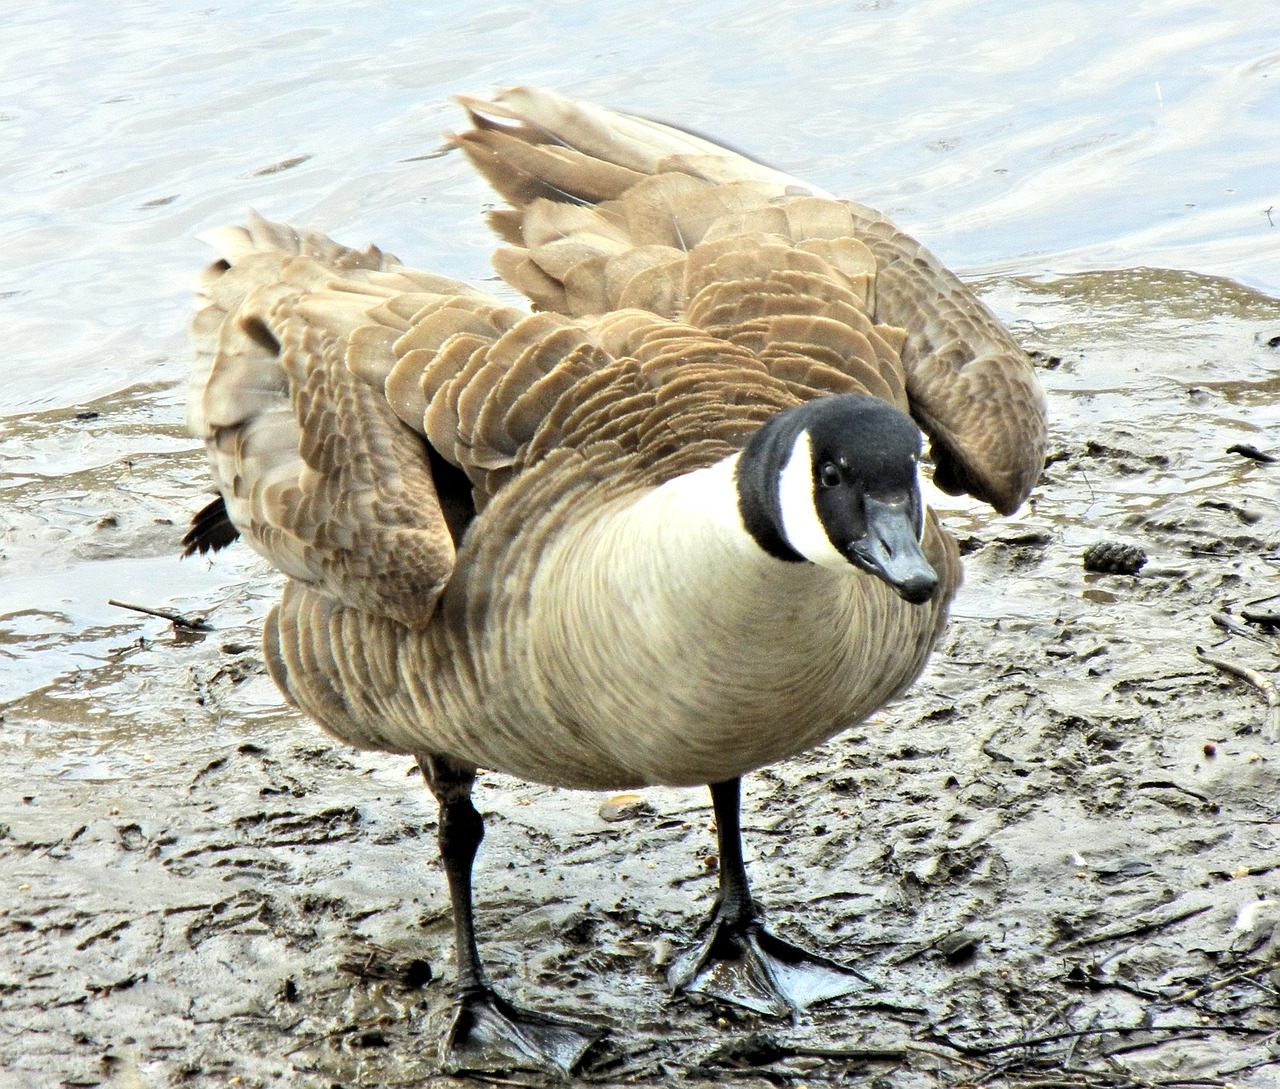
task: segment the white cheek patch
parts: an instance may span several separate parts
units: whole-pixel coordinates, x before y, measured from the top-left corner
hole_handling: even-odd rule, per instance
[[[783,535],[794,550],[815,564],[829,568],[846,569],[850,563],[833,545],[817,512],[814,496],[815,487],[811,445],[808,432],[801,432],[795,443],[791,454],[779,477],[778,489]]]
[[[917,543],[923,543],[929,508],[925,496],[926,481],[922,474],[918,457],[915,461],[915,487],[920,507],[920,522],[917,537]]]

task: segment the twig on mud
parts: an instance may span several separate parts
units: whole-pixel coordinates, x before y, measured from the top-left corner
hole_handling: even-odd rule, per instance
[[[1062,1073],[1078,1075],[1074,1078],[1040,1078],[1033,1080],[1016,1082],[1018,1089],[1154,1089],[1158,1086],[1179,1084],[1140,1080],[1129,1076],[1093,1070],[1080,1071],[1072,1068],[1063,1068]],[[978,1089],[987,1089],[989,1082],[985,1080],[980,1083],[973,1083]],[[984,1074],[984,1079],[991,1078],[991,1074]],[[1214,1084],[1220,1086],[1226,1084],[1219,1082]],[[999,1072],[1003,1073],[1003,1068],[999,1068]]]
[[[1154,789],[1171,790],[1195,799],[1208,809],[1217,812],[1217,807],[1210,797],[1170,780],[1145,780],[1137,784],[1137,789]]]
[[[986,1084],[991,1080],[1019,1067],[1026,1068],[1027,1061],[1025,1056],[1016,1056],[989,1066],[982,1072],[982,1084]],[[1057,1021],[1065,1026],[1071,1025],[1067,1015],[1071,1004],[1063,1003],[1055,1008],[1048,1016],[1041,1018],[1037,1024],[1027,1030],[1027,1037],[1038,1036],[1051,1021]],[[1068,1066],[1073,1059],[1075,1050],[1082,1037],[1076,1037],[1069,1046],[1065,1056],[1055,1060],[1055,1065]],[[1101,1016],[1096,1010],[1091,1019],[1090,1028],[1096,1026]],[[964,1057],[959,1057],[959,1061],[964,1061]]]
[[[992,747],[998,735],[1004,730],[1005,726],[1001,724],[980,744],[980,751],[989,758],[995,761],[1016,765],[1020,762],[1015,758]]]
[[[1255,977],[1280,968],[1280,961],[1264,961],[1195,989],[1170,997],[1167,1001],[1176,1003],[1191,1002],[1219,992],[1236,983],[1244,981],[1252,981]]]
[[[783,1044],[782,1048],[791,1055],[798,1057],[808,1057],[832,1060],[861,1061],[905,1061],[910,1051],[925,1050],[910,1044],[890,1047],[867,1047],[861,1046],[839,1047],[829,1047],[791,1046]]]
[[[123,602],[110,598],[107,603],[112,606],[168,620],[177,627],[190,631],[208,631],[212,630],[203,617],[188,617],[171,610],[152,608]]]
[[[1280,599],[1280,593],[1275,593],[1250,600],[1244,603],[1240,611],[1243,619],[1249,623],[1272,627],[1280,627],[1280,613],[1274,609],[1266,610],[1255,608],[1257,606]]]
[[[1265,464],[1275,463],[1278,459],[1273,455],[1259,450],[1251,444],[1236,443],[1226,449],[1226,453],[1234,453],[1252,460]]]
[[[298,1052],[310,1047],[325,1043],[351,1032],[358,1031],[359,1025],[353,1024],[316,1035],[299,1043],[284,1053],[282,1058],[288,1058]]]
[[[1271,741],[1280,739],[1280,695],[1275,684],[1257,671],[1245,666],[1210,656],[1200,647],[1196,647],[1197,658],[1203,662],[1231,675],[1246,681],[1263,693],[1268,709],[1264,736]]]
[[[1086,1037],[1076,1037],[1069,1044],[1065,1055],[1062,1060],[1061,1065],[1064,1067],[1069,1067],[1075,1059],[1076,1051],[1081,1042]],[[1102,1018],[1101,1011],[1094,1010],[1087,1027],[1091,1029],[1097,1028]],[[1064,1018],[1064,1023],[1069,1024],[1069,1021]]]
[[[932,1037],[935,1041],[966,1055],[989,1055],[1020,1048],[1027,1048],[1086,1037],[1110,1034],[1121,1035],[1144,1032],[1153,1033],[1187,1033],[1197,1036],[1209,1033],[1218,1033],[1234,1035],[1266,1035],[1268,1030],[1237,1025],[1202,1024],[1198,1025],[1170,1025],[1158,1026],[1138,1025],[1101,1027],[1044,1034],[996,1044],[965,1044],[935,1032]]]
[[[1212,904],[1202,904],[1167,915],[1154,918],[1148,917],[1125,927],[1106,930],[1076,940],[1065,947],[1067,952],[1096,945],[1108,941],[1140,936],[1156,930],[1182,922],[1210,910]]]
[[[814,1058],[839,1062],[903,1062],[911,1052],[922,1052],[937,1055],[937,1051],[910,1041],[880,1045],[816,1046],[780,1039],[769,1033],[755,1033],[745,1038],[730,1041],[704,1056],[694,1067],[711,1070],[758,1069],[771,1063],[792,1058]]]
[[[1210,616],[1213,623],[1227,633],[1245,638],[1265,646],[1269,649],[1275,649],[1275,640],[1262,634],[1223,612],[1215,612]],[[1248,620],[1249,615],[1247,611],[1241,614]]]
[[[994,761],[1003,762],[1012,765],[1018,763],[1014,758],[991,747],[991,739],[981,745],[980,751]]]
[[[1149,1080],[1129,1075],[1102,1075],[1096,1070],[1065,1066],[1061,1068],[1064,1073],[1077,1075],[1086,1080],[1073,1083],[1073,1089],[1093,1089],[1099,1076],[1113,1077],[1115,1079],[1109,1083],[1111,1089],[1198,1089],[1230,1089],[1232,1082],[1218,1078],[1174,1078]],[[1039,1083],[1025,1083],[1020,1089],[1033,1089]]]

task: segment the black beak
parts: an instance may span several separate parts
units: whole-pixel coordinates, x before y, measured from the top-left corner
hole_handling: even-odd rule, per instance
[[[918,535],[917,520],[909,502],[884,502],[868,496],[865,501],[866,536],[852,543],[847,550],[848,557],[855,565],[879,578],[910,603],[921,604],[931,599],[938,585],[938,576],[921,551]]]

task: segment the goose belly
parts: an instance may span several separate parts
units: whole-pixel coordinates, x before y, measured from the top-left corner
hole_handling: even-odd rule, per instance
[[[264,651],[271,674],[290,700],[337,737],[358,747],[413,754],[437,754],[552,785],[598,789],[661,784],[690,786],[729,779],[804,751],[862,720],[907,687],[923,669],[961,575],[955,545],[931,520],[924,551],[943,578],[932,602],[909,605],[872,576],[774,560],[731,540],[708,548],[686,540],[673,549],[641,547],[631,563],[618,543],[579,554],[573,542],[539,559],[537,577],[522,581],[499,566],[473,565],[448,589],[428,629],[415,632],[392,620],[359,612],[292,581],[264,630]]]
[[[721,781],[802,752],[860,721],[903,690],[919,675],[945,618],[954,585],[949,579],[933,603],[910,606],[870,576],[766,559],[767,571],[755,572],[728,563],[702,586],[666,576],[634,581],[617,572],[596,574],[585,591],[573,592],[554,582],[535,587],[521,622],[491,637],[488,652],[466,656],[484,668],[447,686],[437,723],[454,755],[533,780],[571,787],[606,789],[655,784],[695,785]]]

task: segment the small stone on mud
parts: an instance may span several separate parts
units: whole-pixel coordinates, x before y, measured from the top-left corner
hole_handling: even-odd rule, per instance
[[[401,980],[405,986],[411,989],[421,989],[433,980],[434,974],[430,965],[426,960],[419,958],[414,958],[406,963],[401,974]]]
[[[670,940],[660,936],[653,943],[652,947],[653,953],[652,957],[654,965],[660,967],[667,964],[672,960],[674,953],[674,946]]]
[[[638,793],[623,793],[614,796],[600,806],[598,813],[601,819],[607,822],[618,822],[653,813],[652,807]]]
[[[1147,561],[1147,554],[1139,547],[1115,541],[1102,541],[1092,545],[1083,553],[1083,565],[1086,570],[1100,573],[1134,575],[1138,573]]]
[[[981,939],[981,935],[971,928],[965,928],[959,931],[944,935],[935,941],[934,946],[950,965],[960,964],[972,958]]]

